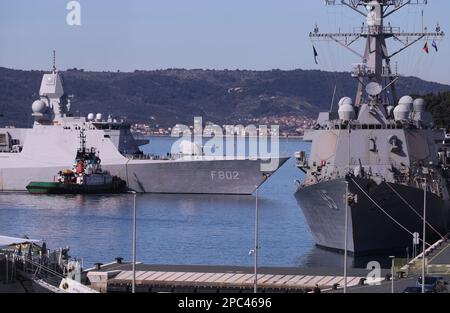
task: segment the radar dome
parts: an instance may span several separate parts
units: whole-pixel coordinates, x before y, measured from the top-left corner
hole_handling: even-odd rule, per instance
[[[414,101],[412,97],[408,96],[403,96],[399,101],[399,105],[406,105],[411,112],[413,104]]]
[[[101,121],[103,116],[102,115],[101,113],[97,113],[96,115],[96,119],[97,121]]]
[[[353,102],[351,98],[345,97],[346,98],[342,98],[339,102],[339,108],[338,113],[341,120],[347,121],[355,119],[355,110],[353,106]]]
[[[204,153],[202,153],[202,149],[199,145],[187,140],[183,140],[180,144],[179,149],[181,154],[184,155],[196,156],[200,156]]]
[[[35,100],[32,105],[32,109],[33,113],[39,113],[44,114],[47,109],[46,103],[42,100]]]
[[[93,121],[95,117],[94,113],[89,113],[87,117],[88,121]]]
[[[400,104],[396,106],[393,112],[394,112],[394,119],[397,121],[408,120],[411,112],[409,104],[405,103],[398,103]]]
[[[414,112],[425,112],[426,110],[426,103],[424,99],[420,98],[419,98],[415,100],[414,100],[413,104]]]
[[[351,98],[347,97],[344,97],[340,99],[339,104],[338,102],[339,107],[343,106],[344,104],[347,105],[353,106],[353,100]]]

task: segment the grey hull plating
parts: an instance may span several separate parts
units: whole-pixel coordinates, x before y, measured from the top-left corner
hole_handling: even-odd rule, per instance
[[[149,162],[143,161],[117,165],[107,163],[103,168],[118,176],[127,182],[128,187],[142,193],[181,193],[204,194],[250,194],[266,180],[264,173],[268,176],[273,173],[262,172],[260,167],[264,160],[222,160],[220,161],[173,161]],[[62,169],[70,167],[70,163],[52,167],[14,168],[0,168],[0,191],[26,191],[27,184],[31,181],[54,181],[58,172]],[[281,166],[288,159],[282,157],[279,161]]]
[[[348,250],[356,255],[370,254],[377,252],[389,252],[398,251],[406,254],[407,246],[412,252],[412,236],[409,232],[418,232],[422,237],[423,191],[419,189],[397,184],[388,184],[411,205],[412,209],[385,183],[378,185],[369,180],[353,178],[356,182],[387,214],[378,208],[360,189],[353,181],[349,179],[349,188],[350,192],[357,195],[358,203],[349,207],[349,223]],[[331,181],[323,182],[304,188],[299,187],[295,196],[303,212],[318,246],[340,251],[344,250],[345,214],[345,204],[343,196],[346,188],[345,178]],[[443,201],[433,194],[427,193],[427,220],[434,230],[428,225],[427,230],[427,243],[433,243],[448,232],[448,201]],[[388,214],[405,228],[403,228],[386,215]]]
[[[179,162],[164,162],[153,164],[137,163],[129,164],[125,167],[111,166],[105,166],[105,169],[127,181],[129,187],[134,190],[145,193],[171,193],[204,194],[252,194],[266,179],[264,175],[268,176],[274,173],[262,173],[261,168],[262,160],[228,160],[226,161],[201,161]],[[280,166],[286,162],[288,158],[283,158],[279,160]]]

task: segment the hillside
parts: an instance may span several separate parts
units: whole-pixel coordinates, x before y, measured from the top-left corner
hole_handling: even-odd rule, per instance
[[[448,129],[450,132],[450,92],[442,92],[444,93],[429,94],[424,97],[428,104],[429,109],[433,115],[435,122],[439,127]]]
[[[74,113],[84,115],[90,112],[99,112],[129,119],[134,122],[152,123],[167,127],[179,123],[192,123],[194,116],[203,116],[204,120],[219,123],[238,123],[253,118],[284,116],[300,116],[315,117],[317,112],[324,109],[329,109],[335,81],[339,82],[337,88],[338,98],[346,95],[354,97],[356,82],[348,73],[335,73],[299,70],[287,71],[234,71],[169,69],[156,71],[138,71],[131,73],[64,71],[64,76],[67,93],[76,95],[73,103]],[[4,112],[6,123],[21,126],[31,125],[31,103],[36,99],[43,71],[23,71],[0,68],[0,111]],[[399,82],[400,95],[411,93],[424,94],[450,91],[449,86],[428,82],[416,78],[406,77]]]

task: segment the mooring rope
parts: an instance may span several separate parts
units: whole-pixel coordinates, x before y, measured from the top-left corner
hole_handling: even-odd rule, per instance
[[[419,217],[422,221],[424,220],[423,216],[418,213],[407,201],[407,200],[402,197],[390,184],[386,183],[393,192]],[[425,221],[428,226],[437,234],[442,238],[444,238],[444,236],[432,226],[429,222]]]
[[[377,208],[381,211],[390,219],[396,224],[411,235],[412,237],[414,236],[413,232],[409,231],[406,227],[399,222],[387,212],[379,205],[378,205],[376,201],[370,197],[360,185],[352,178],[351,179],[355,185],[359,188],[370,201],[374,203]],[[425,243],[426,245],[431,246],[431,245],[426,242]],[[423,239],[419,238],[419,240],[423,242]]]

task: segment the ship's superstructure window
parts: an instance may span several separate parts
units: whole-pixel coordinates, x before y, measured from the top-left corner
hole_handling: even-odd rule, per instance
[[[0,152],[8,152],[10,151],[11,143],[11,139],[9,133],[5,132],[7,133],[0,133]]]

